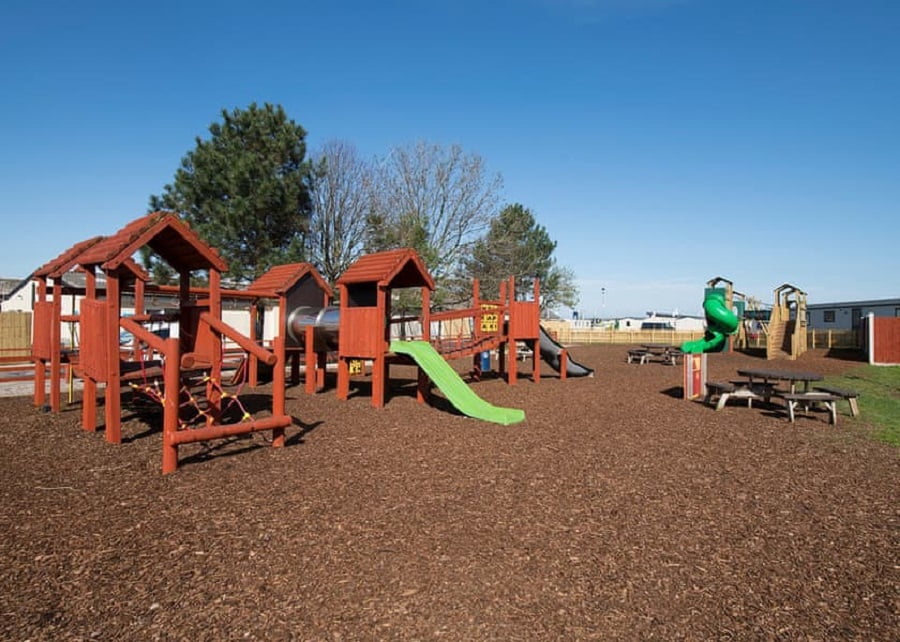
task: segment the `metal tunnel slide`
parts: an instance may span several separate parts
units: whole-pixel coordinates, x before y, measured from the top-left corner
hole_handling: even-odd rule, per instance
[[[539,338],[539,348],[541,356],[552,368],[558,372],[560,371],[560,354],[564,347],[554,340],[544,328],[543,326],[539,326],[540,333]],[[571,377],[593,376],[594,370],[587,367],[575,361],[570,354],[568,356],[566,374]]]

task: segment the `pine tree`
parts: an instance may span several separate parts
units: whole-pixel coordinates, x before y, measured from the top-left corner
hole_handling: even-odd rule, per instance
[[[308,187],[309,165],[306,161],[305,130],[287,117],[283,107],[266,104],[260,109],[254,102],[247,109],[221,110],[222,121],[209,125],[210,139],[196,138],[196,147],[185,155],[172,183],[165,186],[163,194],[150,197],[151,210],[163,209],[177,211],[209,243],[216,248],[229,264],[228,277],[237,282],[245,282],[253,279],[275,264],[298,261],[303,259],[303,237],[310,213],[311,203]]]
[[[545,228],[537,223],[531,211],[520,204],[513,204],[505,207],[491,222],[488,232],[474,244],[470,258],[466,262],[466,270],[471,276],[479,279],[482,293],[486,297],[498,296],[499,284],[511,276],[515,278],[516,291],[519,296],[526,296],[531,292],[534,278],[541,281],[541,308],[546,309],[562,304],[571,307],[577,305],[578,295],[572,271],[558,266],[553,256],[556,246]]]

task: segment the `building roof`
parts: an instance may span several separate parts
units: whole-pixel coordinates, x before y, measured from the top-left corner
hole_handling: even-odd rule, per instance
[[[865,300],[838,302],[824,303],[808,304],[806,309],[841,308],[867,307],[884,306],[900,306],[900,298],[887,298],[885,299]]]
[[[4,300],[18,290],[23,285],[27,283],[28,279],[16,279],[0,278],[0,299]]]
[[[250,284],[247,290],[261,295],[274,297],[285,294],[305,276],[310,275],[329,298],[333,298],[333,291],[311,263],[294,263],[274,266]]]
[[[363,256],[351,265],[336,282],[340,285],[374,283],[381,287],[403,288],[410,287],[427,287],[430,291],[435,289],[434,281],[416,251],[410,248],[405,248],[375,253]]]

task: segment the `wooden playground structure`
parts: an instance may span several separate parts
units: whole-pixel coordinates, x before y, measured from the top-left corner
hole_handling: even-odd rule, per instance
[[[494,350],[498,352],[498,370],[500,374],[508,373],[507,379],[510,384],[517,383],[516,342],[523,342],[531,348],[533,381],[539,381],[540,373],[536,343],[539,337],[539,284],[535,282],[533,300],[516,302],[513,278],[501,284],[499,300],[481,301],[478,281],[473,282],[473,299],[471,307],[434,313],[430,309],[430,296],[434,289],[434,282],[417,253],[410,249],[398,249],[366,255],[355,262],[342,274],[337,283],[340,295],[340,340],[338,368],[338,398],[348,398],[352,362],[372,360],[372,405],[379,408],[385,404],[385,385],[389,377],[389,368],[392,363],[410,363],[405,358],[391,353],[392,328],[409,320],[393,317],[391,310],[392,291],[399,288],[419,288],[422,308],[416,320],[420,333],[404,338],[428,341],[447,359],[473,357],[473,369],[478,369],[478,359],[482,353]],[[433,325],[452,323],[469,331],[450,337],[432,333]],[[418,398],[423,401],[427,395],[428,383],[420,369]]]
[[[273,430],[273,447],[284,446],[284,429],[293,422],[285,412],[284,367],[277,367],[284,352],[282,337],[275,337],[275,351],[268,351],[221,320],[221,273],[228,268],[224,260],[173,213],[156,212],[135,220],[111,237],[99,237],[77,244],[34,273],[39,283],[34,325],[35,405],[45,405],[45,368],[49,361],[51,373],[58,374],[61,357],[58,277],[74,267],[86,273],[85,293],[77,320],[80,326],[81,344],[78,356],[78,372],[83,380],[82,427],[89,431],[97,430],[97,392],[103,386],[105,439],[112,443],[121,443],[121,390],[130,373],[139,372],[145,382],[150,375],[162,381],[162,388],[154,387],[163,406],[163,436],[162,473],[174,472],[178,464],[178,445],[264,430]],[[224,402],[230,398],[221,386],[223,342],[225,337],[273,368],[274,377],[271,416],[252,420],[245,411],[238,423],[223,423]],[[145,286],[150,277],[130,258],[145,244],[179,273],[179,338],[161,338],[142,325],[154,319],[144,312]],[[207,298],[191,300],[190,277],[195,270],[208,273]],[[121,296],[124,290],[132,290],[136,302],[133,316],[122,315]],[[131,351],[122,351],[120,332],[129,332],[144,346]],[[51,411],[60,409],[60,381],[51,386]],[[190,406],[203,425],[199,427],[183,418],[185,407]],[[54,279],[54,299],[47,301],[48,278]],[[104,297],[100,296],[97,285],[98,272],[104,279]],[[159,359],[144,359],[150,352]]]
[[[286,371],[290,363],[292,385],[299,383],[300,361],[304,363],[306,392],[313,393],[322,388],[329,354],[337,354],[337,397],[348,399],[352,374],[360,374],[359,363],[371,362],[372,406],[383,407],[391,363],[413,363],[406,356],[392,353],[389,346],[400,325],[409,326],[410,318],[395,318],[390,310],[394,289],[419,288],[422,308],[414,320],[419,333],[404,338],[427,340],[446,360],[472,356],[473,372],[479,372],[483,353],[493,351],[498,354],[498,372],[514,385],[519,377],[516,355],[519,342],[530,348],[532,380],[539,381],[539,284],[535,282],[531,300],[516,301],[514,279],[502,283],[498,300],[481,300],[478,281],[474,281],[471,307],[432,313],[430,299],[435,283],[415,250],[401,249],[366,255],[353,264],[339,279],[340,307],[331,306],[333,292],[310,263],[275,266],[243,290],[223,290],[220,279],[228,264],[174,213],[153,212],[130,223],[110,237],[95,237],[76,244],[34,272],[38,284],[33,323],[34,405],[56,412],[61,408],[64,366],[83,380],[81,423],[84,431],[98,430],[98,394],[103,394],[103,425],[107,442],[122,442],[122,387],[145,395],[162,406],[162,473],[174,472],[178,464],[178,445],[271,429],[273,447],[284,445],[284,431],[294,420],[285,413]],[[271,408],[267,416],[254,419],[235,395],[226,391],[222,379],[226,341],[243,353],[234,378],[257,386],[260,366],[270,369],[272,380]],[[178,273],[178,286],[156,286],[132,257],[145,245]],[[62,276],[74,270],[85,274],[79,313],[64,316],[60,308],[64,293]],[[247,302],[251,330],[246,336],[222,320],[222,294]],[[164,292],[177,297],[177,308],[160,317],[145,310],[147,292]],[[272,341],[263,341],[263,303],[275,301],[277,310],[277,331]],[[61,323],[78,324],[79,350],[62,350]],[[148,328],[161,321],[177,324],[178,338]],[[425,402],[431,385],[420,367],[417,398]],[[122,298],[126,294],[134,298],[133,314],[123,314]],[[466,329],[449,338],[440,328],[447,323]],[[207,276],[208,286],[192,287],[191,277]],[[122,332],[134,337],[129,345],[122,343]],[[566,354],[563,349],[561,377],[565,377]]]
[[[767,357],[770,360],[784,358],[794,360],[807,350],[807,330],[806,293],[796,286],[786,283],[774,289],[774,304],[769,315],[764,317],[758,300],[733,289],[733,282],[721,276],[717,276],[706,283],[707,290],[717,289],[723,293],[728,309],[734,309],[741,321],[732,346],[741,349],[749,347],[749,336],[752,329],[765,333]]]
[[[774,303],[769,324],[769,331],[767,345],[767,359],[787,358],[793,360],[807,351],[807,328],[806,293],[794,285],[786,283],[774,289]]]

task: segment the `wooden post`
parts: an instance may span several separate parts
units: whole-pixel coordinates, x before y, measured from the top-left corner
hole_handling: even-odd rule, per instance
[[[247,352],[247,365],[248,383],[250,387],[256,387],[258,384],[258,360],[256,356]],[[257,328],[259,317],[259,313],[258,302],[254,301],[250,309],[250,339],[255,343],[262,339],[257,335]]]
[[[34,398],[33,402],[36,407],[41,408],[46,404],[46,363],[43,357],[35,357],[34,362],[35,385],[34,386]],[[46,277],[41,276],[38,282],[38,293],[37,302],[42,303],[46,303],[47,293],[47,288]],[[36,338],[38,335],[45,336],[51,329],[40,327],[34,325],[33,330],[33,334]]]
[[[475,311],[473,335],[476,340],[481,336],[482,332],[483,316],[483,312],[480,299],[480,283],[477,278],[473,280],[472,290],[473,288],[473,307]]]
[[[383,408],[385,404],[386,379],[388,374],[388,368],[386,358],[387,348],[390,342],[391,316],[390,293],[385,287],[379,286],[377,290],[377,308],[383,311],[383,327],[379,336],[379,346],[373,360],[372,385],[372,405],[376,408]]]
[[[213,339],[211,349],[212,364],[210,377],[215,384],[209,389],[208,398],[210,410],[207,420],[207,425],[219,423],[221,419],[222,374],[223,344],[222,334],[215,330],[212,334]],[[209,269],[209,313],[214,319],[222,321],[221,293],[221,275],[218,270]],[[283,367],[285,362],[281,361]]]
[[[339,400],[347,400],[349,396],[349,359],[345,357],[339,357],[338,362],[338,372],[337,391],[336,395]]]
[[[422,299],[421,322],[424,342],[430,342],[431,338],[430,317],[430,290],[426,287],[422,287]]]
[[[283,333],[279,331],[274,340],[274,352],[279,358],[273,366],[273,389],[272,412],[272,417],[281,417],[285,416],[285,398],[286,394],[285,369],[286,365],[284,361],[285,349],[285,339]],[[283,447],[285,444],[285,429],[282,425],[273,429],[272,437],[273,441],[272,443],[273,447]]]
[[[387,371],[387,366],[385,354],[383,353],[375,357],[373,361],[372,386],[372,406],[379,409],[385,407],[385,394]]]
[[[177,469],[178,456],[177,452],[178,448],[175,437],[178,430],[180,386],[180,358],[179,339],[170,337],[166,342],[166,359],[164,368],[163,433],[162,473],[167,474],[173,472]]]
[[[118,274],[112,270],[105,271],[106,282],[107,362],[105,397],[105,438],[107,442],[117,444],[121,443],[121,398],[120,363],[120,328],[119,323],[121,315],[120,304],[120,286]]]
[[[567,380],[568,354],[566,349],[562,349],[560,355],[560,380]]]
[[[52,412],[59,412],[61,408],[61,387],[64,382],[61,370],[61,317],[62,295],[62,277],[54,279],[51,330],[50,391],[50,404]]]
[[[185,315],[185,310],[190,304],[190,271],[185,270],[179,273],[179,323],[180,327],[184,323]],[[193,349],[188,343],[188,337],[184,331],[180,331],[179,355]]]
[[[85,373],[83,380],[82,403],[82,428],[87,431],[91,432],[96,431],[97,421],[96,413],[97,403],[97,390],[96,381],[90,376]],[[96,276],[93,268],[86,271],[86,283],[85,300],[96,300]],[[82,325],[82,333],[85,331]]]
[[[137,279],[135,283],[135,287],[134,298],[135,302],[134,307],[134,315],[143,315],[145,311],[144,306],[145,284],[143,280]],[[137,337],[133,337],[132,352],[132,359],[136,361],[142,361],[144,357],[140,342]]]

